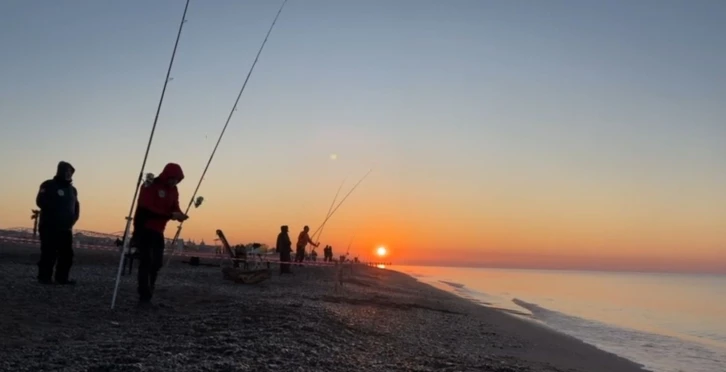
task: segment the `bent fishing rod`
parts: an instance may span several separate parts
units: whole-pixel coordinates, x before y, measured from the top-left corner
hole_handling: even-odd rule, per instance
[[[233,106],[223,127],[219,137],[208,160],[184,214],[187,215],[191,207],[194,203],[197,194],[224,135],[234,113],[237,109],[238,104],[264,48],[273,29],[287,1],[288,0],[284,0],[272,22],[263,41],[249,70]],[[171,251],[167,258],[165,265],[168,265],[170,259],[175,249],[175,244],[181,233],[184,221],[181,221],[177,228],[175,235],[171,243]]]
[[[118,270],[110,309],[114,309],[118,291],[120,279],[124,264],[125,254],[129,247],[129,232],[134,208],[139,191],[140,186],[142,182],[143,175],[154,136],[168,83],[170,80],[170,75],[174,62],[183,26],[186,22],[186,16],[190,0],[186,0],[186,2],[179,26],[172,53],[157,108],[152,127],[136,184],[134,193],[126,220],[126,222],[121,249]]]
[[[322,231],[325,225],[332,216],[359,185],[364,181],[373,170],[372,167],[353,187],[343,198],[341,201],[332,211],[325,219],[321,225],[315,231],[311,236],[315,236],[318,232],[318,231]]]
[[[326,218],[330,216],[333,208],[341,190],[345,182],[345,178],[341,183],[336,193],[332,202],[326,215]],[[318,235],[319,240],[323,230],[322,227]],[[315,238],[314,234],[312,237],[311,235],[311,240]]]

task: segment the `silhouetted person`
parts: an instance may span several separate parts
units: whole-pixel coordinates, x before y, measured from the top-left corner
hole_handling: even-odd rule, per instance
[[[314,243],[309,236],[309,227],[304,225],[304,228],[299,235],[298,240],[296,246],[296,255],[295,262],[303,262],[305,258],[305,249],[308,243],[317,248],[319,244]]]
[[[158,272],[163,264],[163,255],[165,246],[164,231],[169,220],[183,221],[189,218],[180,211],[177,184],[185,178],[180,165],[169,162],[158,176],[151,181],[143,183],[139,194],[138,203],[134,219],[134,228],[133,239],[136,244],[139,259],[138,280],[139,305],[146,307],[150,306]]]
[[[280,255],[280,274],[291,273],[290,266],[292,247],[291,240],[289,236],[289,229],[287,225],[283,225],[281,228],[281,232],[278,234],[276,246],[276,250]]]
[[[324,248],[324,262],[332,262],[332,246],[328,245]]]
[[[70,164],[61,160],[58,164],[56,174],[53,178],[42,183],[36,198],[36,203],[40,210],[39,223],[38,227],[41,245],[41,255],[38,265],[39,270],[37,279],[42,284],[52,284],[53,271],[55,266],[55,280],[57,284],[71,285],[76,283],[68,278],[73,261],[73,238],[72,229],[79,218],[80,212],[80,207],[77,196],[77,190],[72,184],[72,178],[76,169]]]

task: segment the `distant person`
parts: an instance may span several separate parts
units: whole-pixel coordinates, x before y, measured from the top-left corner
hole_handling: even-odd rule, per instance
[[[281,228],[281,232],[278,234],[276,246],[276,250],[280,255],[280,274],[292,273],[290,270],[291,253],[292,251],[291,244],[291,240],[289,236],[289,229],[287,225],[283,225]]]
[[[158,272],[162,266],[165,244],[164,233],[168,220],[185,221],[188,217],[180,211],[177,184],[185,178],[180,165],[173,163],[168,163],[160,174],[151,181],[143,184],[139,194],[138,203],[134,218],[134,228],[133,239],[136,244],[140,262],[138,270],[138,292],[140,297],[139,306],[144,307],[150,307]]]
[[[317,248],[319,244],[314,243],[309,236],[309,227],[304,225],[304,228],[299,235],[298,240],[296,246],[296,255],[295,262],[303,262],[305,259],[305,249],[308,243]]]
[[[55,266],[55,283],[63,285],[72,285],[76,282],[69,279],[70,270],[73,263],[73,235],[72,230],[79,218],[80,212],[80,206],[77,195],[77,190],[72,184],[72,178],[75,172],[75,168],[67,162],[59,161],[56,174],[52,179],[44,181],[40,186],[36,199],[36,204],[40,208],[39,231],[41,246],[41,255],[38,264],[38,282],[44,284],[52,284],[53,271]]]
[[[324,262],[331,262],[332,260],[332,246],[328,245],[324,248]]]
[[[316,262],[318,254],[317,253],[315,250],[315,248],[313,248],[310,254],[310,260],[314,262]]]

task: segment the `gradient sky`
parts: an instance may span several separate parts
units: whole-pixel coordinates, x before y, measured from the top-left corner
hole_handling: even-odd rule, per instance
[[[305,223],[314,228],[322,222],[340,182],[347,177],[345,191],[372,166],[374,171],[331,219],[322,239],[342,253],[354,234],[353,254],[367,256],[379,244],[390,246],[392,260],[521,266],[726,270],[726,1],[558,1],[290,0],[271,36],[200,191],[206,200],[185,225],[184,237],[212,241],[215,228],[222,228],[232,242],[264,241],[272,244],[280,224],[290,224],[293,238]],[[0,169],[7,179],[0,197],[0,227],[27,226],[39,183],[53,175],[58,160],[74,163],[83,214],[77,228],[108,232],[122,231],[185,1],[7,0],[0,2]],[[146,171],[158,172],[168,160],[180,163],[188,176],[179,189],[186,205],[280,1],[192,0]]]

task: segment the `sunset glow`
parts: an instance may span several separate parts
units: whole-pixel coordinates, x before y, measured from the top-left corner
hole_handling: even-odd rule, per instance
[[[388,252],[386,248],[382,246],[377,248],[376,253],[379,257],[383,257],[387,255]]]
[[[533,11],[504,1],[493,9],[475,0],[441,8],[437,2],[416,2],[416,15],[397,23],[399,2],[338,2],[322,11],[307,5],[287,13],[266,48],[211,163],[207,164],[223,128],[260,40],[228,35],[260,35],[260,18],[277,12],[277,2],[225,2],[225,6],[200,5],[189,13],[196,23],[182,35],[163,106],[158,101],[169,60],[179,2],[144,2],[144,12],[125,2],[100,2],[92,7],[73,2],[49,2],[39,14],[33,2],[19,1],[0,13],[0,32],[14,37],[4,38],[0,93],[0,171],[7,179],[0,194],[0,228],[32,228],[31,212],[41,183],[55,175],[59,160],[73,163],[81,215],[73,229],[123,235],[140,172],[158,174],[169,161],[181,165],[186,176],[178,185],[180,207],[185,210],[197,188],[205,203],[191,208],[180,238],[212,245],[220,228],[232,245],[259,242],[274,247],[281,226],[288,226],[293,249],[305,225],[321,247],[332,246],[335,259],[346,254],[363,262],[422,265],[557,269],[726,272],[726,132],[722,77],[726,76],[726,57],[718,47],[725,22],[678,28],[678,37],[651,38],[657,28],[644,33],[642,19],[611,33],[611,21],[589,23],[601,13],[583,5],[579,10]],[[141,169],[157,107],[162,108],[145,167]],[[173,237],[180,223],[168,222],[165,237]],[[529,2],[527,7],[549,9],[549,2]],[[697,9],[682,2],[690,18]],[[252,21],[239,21],[237,15],[248,15]],[[678,18],[682,11],[663,11]],[[371,176],[356,184],[372,168]]]

